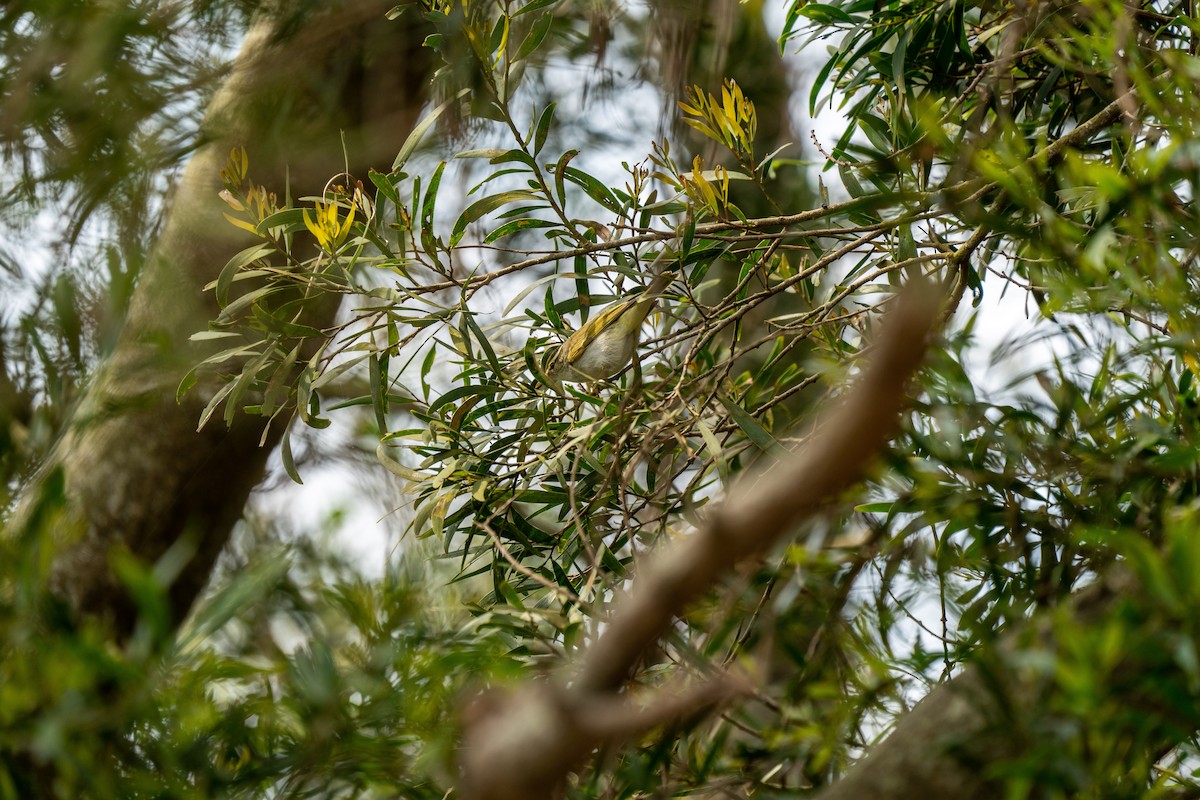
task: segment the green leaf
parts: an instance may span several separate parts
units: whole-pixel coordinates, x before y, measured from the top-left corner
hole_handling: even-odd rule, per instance
[[[530,190],[511,190],[483,198],[473,203],[464,210],[455,224],[450,241],[452,247],[458,244],[468,225],[489,213],[511,202],[535,199],[539,196]]]
[[[565,205],[566,200],[565,193],[565,182],[567,166],[571,160],[579,154],[579,150],[569,150],[562,155],[554,168],[556,191],[557,198],[560,205]]]
[[[709,426],[702,419],[696,419],[695,424],[705,442],[706,446],[716,465],[720,477],[723,484],[728,485],[730,476],[728,463],[722,446]]]
[[[274,551],[266,553],[232,576],[228,583],[209,597],[202,600],[190,623],[180,635],[176,650],[180,653],[190,653],[199,642],[210,637],[236,616],[269,594],[284,577],[291,566],[292,558],[285,549],[279,548]]]
[[[587,276],[574,273],[553,273],[526,284],[521,288],[503,310],[503,315],[508,315],[526,297],[535,289],[542,284],[556,280],[578,278]]]
[[[258,301],[270,295],[282,291],[284,287],[276,285],[269,285],[260,287],[236,298],[222,309],[215,322],[219,325],[229,323],[238,317],[242,312]]]
[[[903,261],[907,261],[917,257],[917,249],[912,230],[912,223],[901,225],[899,229],[898,260]]]
[[[613,213],[619,213],[622,208],[607,186],[594,177],[580,170],[570,167],[563,167],[565,177],[569,180],[583,188],[587,195]]]
[[[287,208],[270,215],[259,222],[256,228],[259,234],[265,236],[273,230],[281,227],[284,233],[291,233],[305,229],[304,216],[304,208]]]
[[[241,251],[228,261],[222,270],[215,284],[215,295],[219,306],[223,308],[228,304],[229,289],[234,280],[235,275],[244,267],[257,260],[278,252],[273,244],[261,243]]]
[[[800,11],[802,15],[820,24],[831,24],[839,22],[852,24],[856,21],[843,10],[835,6],[819,3],[806,3]]]
[[[852,198],[858,198],[864,196],[867,192],[857,178],[854,168],[844,163],[838,163],[838,171],[844,185]]]
[[[909,41],[909,29],[905,29],[900,35],[896,48],[892,56],[892,71],[898,93],[902,95],[906,92],[905,73],[907,49]],[[900,103],[896,103],[896,113],[899,115]]]
[[[491,367],[496,374],[500,374],[502,370],[491,343],[480,327],[471,313],[464,308],[462,313],[462,317],[466,324],[466,328],[471,331],[482,349]]]
[[[288,424],[284,430],[281,442],[281,458],[287,474],[296,484],[302,485],[303,483],[295,463],[292,452],[291,443],[292,424]]]
[[[532,0],[512,14],[513,18],[541,9],[554,5],[560,0]]]
[[[510,23],[507,15],[501,12],[495,22],[489,40],[488,56],[497,54],[504,45],[508,37]]]
[[[199,418],[196,430],[201,432],[216,410],[220,405],[234,390],[236,385],[236,381],[229,381],[219,390],[215,393],[203,410]]]
[[[371,168],[368,172],[368,176],[371,181],[378,189],[380,193],[395,205],[399,206],[400,200],[396,187],[393,183],[391,175],[381,173]]]
[[[423,228],[427,230],[432,228],[438,192],[446,164],[443,160],[438,165],[430,179],[421,204],[421,219]]]
[[[429,404],[428,411],[432,413],[443,407],[448,405],[461,398],[474,395],[495,394],[505,391],[505,387],[494,384],[472,384],[454,388],[440,396]]]
[[[495,229],[485,237],[484,243],[492,243],[504,237],[523,230],[549,228],[557,226],[558,222],[526,217],[509,221]]]
[[[390,456],[387,452],[387,447],[385,443],[381,442],[377,445],[376,452],[377,460],[390,472],[407,481],[414,483],[421,483],[427,476],[415,470],[408,468]]]
[[[535,127],[535,131],[533,139],[533,152],[535,156],[539,154],[543,148],[545,144],[556,107],[556,103],[552,103],[546,107],[541,115]]]
[[[553,16],[549,14],[543,14],[534,22],[532,27],[520,46],[513,60],[518,61],[525,59],[535,51],[545,38],[553,23]]]
[[[423,137],[441,115],[470,94],[470,89],[464,88],[457,93],[451,98],[439,105],[415,126],[400,149],[392,165],[392,171],[396,172],[405,164],[415,151]]]
[[[749,413],[737,403],[723,396],[718,396],[719,400],[728,412],[735,423],[761,451],[777,456],[784,453],[788,450]]]

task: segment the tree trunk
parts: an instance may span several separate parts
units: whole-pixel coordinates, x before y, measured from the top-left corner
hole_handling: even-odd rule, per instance
[[[22,497],[8,527],[10,536],[51,524],[56,548],[50,567],[51,589],[77,612],[110,620],[119,635],[130,632],[135,611],[109,565],[113,551],[124,549],[143,562],[153,563],[178,542],[191,557],[170,588],[174,615],[180,620],[202,587],[250,493],[263,476],[266,460],[281,433],[277,425],[261,447],[262,420],[240,415],[228,430],[216,420],[197,433],[198,416],[220,384],[202,381],[178,404],[175,392],[185,373],[213,351],[188,340],[219,312],[211,293],[203,289],[234,255],[254,241],[222,218],[220,171],[234,146],[248,149],[251,179],[272,191],[297,197],[321,194],[327,180],[345,169],[365,179],[369,166],[385,171],[419,115],[430,62],[422,43],[427,32],[414,12],[390,23],[385,17],[394,2],[372,0],[338,5],[284,20],[286,13],[264,15],[252,25],[230,75],[216,93],[205,118],[201,145],[184,168],[159,240],[142,273],[120,341],[98,372],[51,457]],[[319,326],[333,315],[332,303],[324,319],[305,321]]]

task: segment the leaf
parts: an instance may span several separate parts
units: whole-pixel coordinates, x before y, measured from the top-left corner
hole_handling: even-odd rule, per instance
[[[392,165],[391,171],[395,172],[405,164],[415,151],[421,140],[427,132],[441,115],[445,113],[452,105],[456,104],[463,98],[470,94],[470,89],[464,88],[432,111],[415,126],[400,149]]]
[[[468,225],[489,213],[509,203],[521,200],[537,199],[538,195],[528,190],[511,190],[483,198],[473,203],[464,210],[455,224],[450,241],[452,247],[458,244]]]
[[[806,3],[800,11],[802,15],[820,24],[832,24],[838,22],[854,24],[855,19],[838,7],[820,3]]]
[[[917,249],[912,230],[912,224],[910,223],[899,227],[898,258],[899,261],[907,261],[917,257]]]
[[[488,234],[484,239],[484,243],[492,243],[504,237],[523,230],[547,228],[556,227],[559,223],[547,220],[525,217],[506,222]]]
[[[255,230],[258,235],[264,236],[274,229],[282,228],[285,233],[292,233],[305,228],[305,209],[297,208],[288,208],[270,215],[259,222]]]
[[[535,156],[539,154],[543,148],[545,144],[556,107],[556,103],[551,103],[546,108],[541,115],[535,127],[535,131],[533,139],[533,152]]]
[[[817,112],[817,105],[819,101],[820,93],[830,73],[839,60],[836,56],[830,58],[821,69],[814,80],[810,93],[809,102],[809,116],[815,116]],[[830,103],[832,107],[832,104],[834,92],[830,92]]]
[[[844,185],[852,198],[858,198],[864,196],[867,192],[859,181],[856,175],[853,167],[843,163],[838,163],[838,171]]]
[[[720,477],[723,483],[729,485],[729,467],[725,457],[724,450],[711,429],[702,419],[696,419],[696,426],[705,442],[706,446],[716,465]]]
[[[564,167],[565,177],[580,186],[594,200],[612,212],[619,213],[622,208],[607,186],[594,177],[578,169],[570,167]]]
[[[254,225],[246,220],[235,217],[227,212],[222,212],[223,217],[231,224],[241,229],[252,233],[256,233],[256,229]]]
[[[474,335],[484,352],[491,367],[496,374],[500,374],[502,370],[491,343],[486,336],[477,323],[473,315],[464,308],[462,315],[467,327]]]
[[[474,159],[479,158],[494,159],[507,154],[509,152],[507,149],[493,148],[483,148],[464,151],[453,156],[457,159]]]
[[[380,193],[395,205],[399,205],[400,202],[398,193],[390,175],[379,172],[373,169],[369,169],[368,173],[368,177],[371,181],[378,189]]]
[[[892,69],[897,91],[902,96],[905,92],[905,66],[907,49],[909,41],[910,32],[907,28],[901,33],[895,50],[892,56]],[[901,105],[899,102],[895,104],[897,116],[900,112]]]
[[[377,445],[376,452],[377,459],[383,467],[393,474],[407,481],[414,483],[419,483],[425,480],[427,476],[415,470],[408,468],[390,456],[387,452],[387,448],[385,443],[381,442]]]
[[[721,396],[717,397],[738,426],[755,445],[763,452],[778,456],[786,452],[786,448],[750,414],[737,403],[726,397]]]
[[[564,183],[566,176],[566,172],[568,163],[579,154],[579,150],[567,150],[560,158],[556,164],[554,170],[557,198],[560,205],[564,205],[566,200],[565,195],[565,187]]]
[[[504,391],[504,387],[496,384],[472,384],[454,388],[440,396],[429,404],[428,411],[431,413],[463,397],[478,394],[495,394]]]
[[[238,297],[224,307],[215,322],[219,325],[231,322],[244,310],[259,300],[273,293],[281,291],[284,287],[267,285],[260,287]]]
[[[510,21],[506,14],[501,13],[495,21],[489,41],[489,47],[488,54],[496,56],[497,62],[506,47],[510,30]]]
[[[859,126],[873,145],[885,154],[890,154],[893,148],[892,134],[886,122],[876,115],[869,113],[862,113],[857,119]]]
[[[233,392],[237,383],[234,381],[229,381],[217,392],[213,396],[203,410],[201,414],[196,428],[197,432],[201,431],[207,423],[221,403]]]
[[[385,432],[387,428],[388,395],[384,388],[387,383],[388,371],[388,357],[386,351],[382,356],[376,353],[370,353],[368,360],[368,370],[371,404],[374,410],[376,424],[379,431]]]
[[[512,14],[514,18],[530,12],[551,6],[557,3],[560,0],[533,0],[528,3]]]
[[[284,430],[281,443],[281,458],[286,472],[291,479],[297,484],[303,485],[303,482],[294,461],[291,446],[291,442],[292,424],[288,424]]]
[[[213,330],[197,332],[193,334],[189,337],[189,341],[206,341],[225,338],[241,338],[243,333],[236,331],[224,331]]]
[[[505,307],[502,313],[505,317],[526,297],[535,289],[542,284],[559,279],[576,279],[588,276],[575,273],[554,273],[525,284],[522,288]]]
[[[194,615],[192,621],[180,635],[176,648],[179,653],[187,653],[193,650],[198,643],[210,637],[236,616],[255,604],[257,600],[266,597],[283,579],[291,566],[291,557],[285,549],[279,548],[272,552],[262,553],[264,557],[254,560],[232,577],[226,585],[204,601]]]
[[[520,46],[513,60],[518,61],[525,59],[535,51],[545,38],[553,23],[553,16],[547,13],[539,17],[535,22]]]

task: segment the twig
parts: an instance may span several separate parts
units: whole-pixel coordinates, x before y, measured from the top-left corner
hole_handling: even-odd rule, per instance
[[[915,279],[884,319],[873,356],[857,386],[806,441],[803,450],[728,499],[694,535],[668,545],[651,560],[596,641],[583,654],[580,670],[571,680],[534,683],[509,693],[495,693],[480,701],[468,716],[462,763],[464,795],[472,800],[533,800],[560,796],[567,774],[597,748],[695,712],[697,702],[715,705],[735,693],[725,678],[700,689],[700,698],[687,692],[660,694],[643,711],[631,708],[621,690],[634,667],[692,601],[712,588],[734,566],[754,557],[858,481],[891,434],[904,401],[906,384],[925,353],[926,341],[941,308],[939,293]]]

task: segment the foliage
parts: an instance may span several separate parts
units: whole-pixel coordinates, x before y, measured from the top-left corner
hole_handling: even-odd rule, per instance
[[[533,674],[576,653],[655,543],[684,535],[749,470],[768,467],[805,438],[811,409],[835,402],[869,348],[878,312],[917,274],[945,290],[947,330],[918,387],[903,429],[862,495],[844,498],[758,567],[738,573],[686,616],[642,666],[635,687],[644,692],[741,663],[762,677],[751,699],[722,713],[683,722],[602,759],[571,785],[574,797],[714,792],[795,797],[836,781],[930,687],[971,665],[1035,675],[1055,699],[1011,724],[1013,738],[1035,742],[1022,760],[988,767],[1014,795],[1141,795],[1167,780],[1188,783],[1188,739],[1199,727],[1194,528],[1198,478],[1196,220],[1197,23],[1189,7],[1160,3],[792,2],[780,44],[831,44],[809,94],[810,108],[837,107],[848,123],[838,142],[816,142],[836,196],[802,210],[786,206],[784,184],[805,181],[801,163],[754,142],[759,110],[737,81],[691,89],[679,104],[686,124],[729,152],[708,162],[664,138],[616,171],[560,131],[557,104],[533,99],[522,83],[586,37],[589,21],[563,2],[524,3],[427,2],[443,95],[385,173],[333,176],[324,196],[290,199],[254,182],[254,143],[233,152],[223,175],[228,220],[261,239],[227,264],[210,288],[223,311],[201,338],[228,342],[190,377],[213,370],[228,379],[198,422],[211,426],[256,413],[269,425],[325,427],[339,409],[364,408],[382,467],[403,480],[415,559],[429,552],[453,568],[458,596],[415,585],[395,573],[369,584],[328,566],[261,554],[229,573],[183,632],[154,628],[158,577],[131,558],[123,574],[147,621],[132,647],[119,655],[92,630],[66,628],[39,589],[36,539],[17,543],[11,562],[23,565],[3,612],[6,792],[20,794],[21,758],[54,765],[63,793],[441,796],[453,780],[451,718],[469,684]],[[614,380],[556,388],[545,373],[546,354],[604,305],[646,284],[660,267],[678,273],[645,328],[635,361]],[[979,307],[988,292],[1020,292],[1035,308],[1045,339],[1017,338],[1006,355],[1028,366],[1007,385],[972,370],[986,317],[959,308],[968,293]],[[1148,589],[1084,625],[1064,601],[1119,561]],[[421,144],[437,123],[471,118],[486,145],[431,162]],[[344,295],[345,316],[332,330],[304,326],[303,309]],[[1128,676],[1124,654],[1157,653],[1153,674]],[[304,646],[285,653],[271,627],[287,618]],[[1132,715],[1126,699],[1152,693],[1157,711]],[[26,663],[12,658],[18,642],[44,641]],[[283,465],[297,482],[303,476],[285,436]]]
[[[474,687],[512,675],[517,663],[504,653],[515,643],[485,613],[472,618],[443,592],[434,604],[419,583],[433,579],[433,571],[400,567],[368,585],[352,566],[307,546],[283,546],[280,531],[265,526],[246,539],[251,549],[228,554],[221,586],[202,603],[182,630],[170,629],[164,574],[169,558],[152,568],[127,555],[118,560],[123,583],[139,604],[142,621],[128,646],[116,648],[100,625],[75,625],[46,591],[37,557],[50,543],[26,540],[5,547],[6,562],[16,564],[14,591],[0,606],[0,638],[5,644],[0,669],[0,796],[15,798],[46,794],[63,797],[368,796],[442,797],[453,774],[453,730],[459,702]]]
[[[169,182],[164,173],[188,155],[197,143],[203,105],[226,66],[216,52],[230,48],[243,33],[254,3],[186,3],[20,2],[6,3],[0,14],[0,149],[4,167],[0,183],[0,219],[7,233],[0,245],[0,291],[6,300],[0,321],[0,500],[7,506],[10,495],[48,453],[99,358],[110,350],[118,335],[135,281],[154,237]]]

